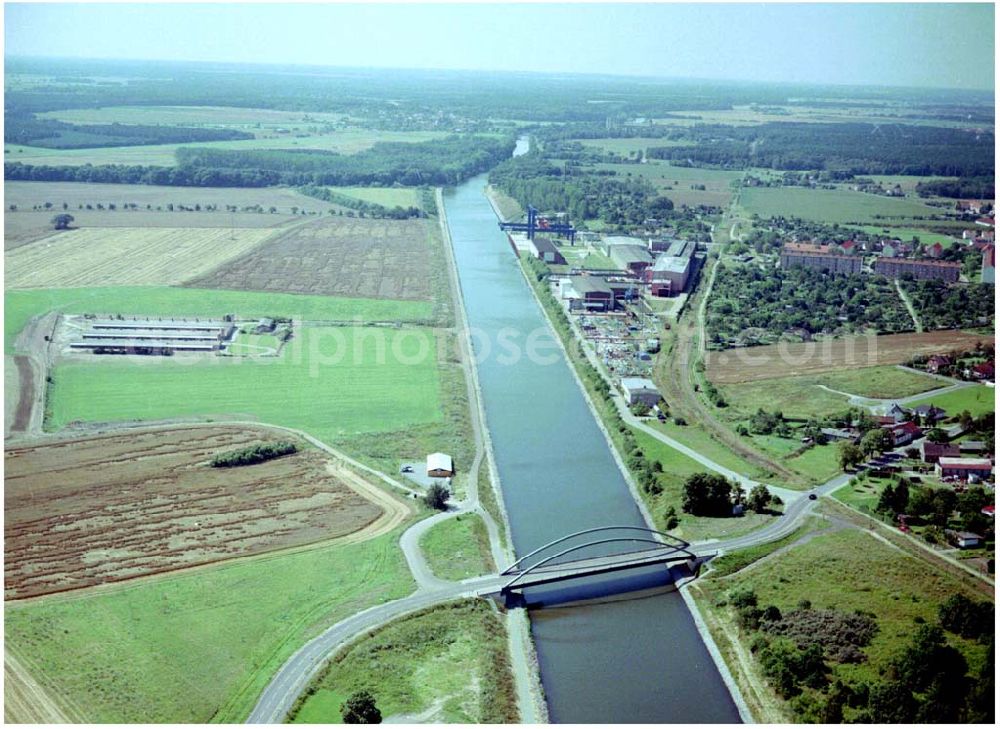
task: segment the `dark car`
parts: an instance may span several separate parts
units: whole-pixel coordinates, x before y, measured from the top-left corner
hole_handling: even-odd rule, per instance
[[[814,493],[810,493],[808,496],[809,500],[815,500],[817,499],[817,495]]]

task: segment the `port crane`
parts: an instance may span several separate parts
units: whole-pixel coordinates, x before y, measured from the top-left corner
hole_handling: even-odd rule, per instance
[[[528,218],[526,223],[499,222],[500,230],[509,231],[526,232],[529,239],[533,240],[534,234],[538,231],[551,234],[568,236],[572,246],[574,244],[576,231],[571,224],[553,223],[546,218],[538,215],[538,209],[528,205]]]

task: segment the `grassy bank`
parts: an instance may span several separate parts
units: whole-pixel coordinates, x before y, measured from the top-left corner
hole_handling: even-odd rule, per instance
[[[397,543],[399,530],[376,539],[353,545],[320,547],[292,554],[266,556],[96,591],[52,597],[21,604],[8,602],[5,611],[5,635],[9,646],[31,659],[33,674],[51,694],[60,696],[91,722],[240,722],[247,716],[261,690],[292,652],[321,629],[370,606],[411,593],[415,587]]]
[[[420,547],[435,575],[443,579],[458,581],[471,577],[490,573],[496,570],[491,554],[488,532],[482,519],[474,514],[462,514],[438,523],[425,534],[420,542]]]
[[[448,604],[403,618],[365,636],[338,653],[317,677],[293,711],[293,721],[297,723],[341,723],[340,704],[358,689],[372,692],[383,717],[412,722],[457,723],[513,723],[518,721],[514,684],[503,621],[487,601],[477,600]]]

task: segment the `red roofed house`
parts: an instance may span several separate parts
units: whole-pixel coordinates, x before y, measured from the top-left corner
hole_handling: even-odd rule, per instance
[[[951,361],[949,357],[942,355],[933,355],[928,359],[926,367],[928,372],[933,373],[937,373],[942,367],[946,367],[950,365]]]
[[[971,475],[983,480],[989,479],[992,473],[993,463],[988,459],[971,459],[940,457],[936,466],[936,472],[939,477],[952,477],[967,481]]]
[[[908,444],[921,435],[923,431],[920,427],[911,422],[906,422],[887,427],[893,435],[894,443],[894,447],[899,447]]]
[[[982,508],[981,512],[983,515],[995,518],[995,505],[987,505]]]
[[[926,463],[937,463],[941,457],[955,458],[959,458],[961,454],[958,444],[934,443],[925,440],[920,445],[921,460]]]
[[[936,242],[927,248],[927,255],[932,258],[936,259],[941,257],[943,253],[943,247],[940,242]]]
[[[994,362],[985,362],[974,365],[971,369],[972,378],[984,380],[992,380],[995,375],[995,366]]]

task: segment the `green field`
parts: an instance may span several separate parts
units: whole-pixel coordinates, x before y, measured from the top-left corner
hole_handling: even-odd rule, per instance
[[[766,524],[775,517],[748,512],[744,516],[727,518],[699,517],[683,513],[681,507],[684,479],[694,473],[712,472],[705,467],[646,433],[633,429],[636,441],[648,459],[660,462],[664,471],[659,480],[663,490],[660,495],[642,494],[652,516],[657,529],[665,529],[665,511],[673,505],[681,524],[669,532],[690,542],[713,537],[723,538],[736,536],[749,532]]]
[[[350,327],[301,328],[278,358],[264,359],[177,356],[168,360],[115,360],[63,363],[55,367],[50,399],[51,415],[47,426],[56,430],[74,421],[143,420],[202,415],[222,419],[250,419],[302,429],[321,439],[331,440],[342,434],[388,431],[442,420],[442,414],[433,330]]]
[[[181,147],[190,147],[235,150],[283,149],[332,151],[344,154],[352,154],[371,148],[376,142],[418,142],[441,138],[446,133],[425,131],[403,132],[360,129],[348,129],[334,132],[299,136],[285,135],[252,139],[210,142],[62,150],[11,144],[5,144],[4,162],[20,162],[36,165],[103,165],[110,164],[172,166],[176,164],[175,151]]]
[[[264,686],[293,651],[322,629],[369,606],[410,594],[415,587],[398,546],[399,531],[361,544],[312,548],[301,552],[253,558],[98,591],[89,591],[5,605],[5,646],[23,657],[46,689],[91,722],[202,723],[212,721],[235,723],[244,720]]]
[[[910,199],[888,197],[847,190],[828,190],[793,187],[775,188],[747,188],[741,191],[740,204],[750,214],[757,214],[764,218],[780,216],[795,217],[827,223],[858,223],[879,224],[882,220],[912,227],[913,218],[940,214],[940,210]]]
[[[420,547],[435,575],[443,579],[458,581],[468,578],[495,572],[497,568],[492,559],[488,535],[485,525],[480,517],[474,514],[464,514],[442,521],[430,529],[420,541]]]
[[[691,589],[702,610],[725,622],[732,621],[731,608],[719,605],[723,596],[733,589],[753,589],[761,606],[775,605],[784,613],[795,608],[800,600],[809,599],[814,608],[833,609],[846,612],[863,611],[875,615],[880,629],[866,650],[868,661],[856,664],[831,664],[833,676],[850,680],[878,680],[883,663],[905,647],[918,622],[936,623],[938,606],[953,594],[960,593],[980,601],[984,596],[967,588],[965,581],[872,537],[866,531],[849,528],[830,534],[819,534],[809,541],[797,545],[777,559],[762,562],[751,569],[723,577],[698,580]],[[986,646],[950,635],[949,640],[965,654],[974,672],[985,658]]]
[[[392,717],[412,723],[517,723],[518,716],[503,619],[485,600],[470,600],[434,608],[396,621],[364,637],[340,652],[314,681],[293,719],[294,723],[341,723],[340,704],[354,692],[363,689],[371,692],[384,719]],[[426,718],[411,718],[427,711]]]
[[[391,208],[397,206],[405,208],[421,206],[418,192],[415,188],[377,187],[330,187],[329,190],[349,197]]]
[[[716,463],[755,480],[770,480],[769,475],[732,452],[728,447],[714,439],[702,426],[695,424],[679,426],[669,420],[665,422],[651,423],[651,426],[687,446],[696,450]]]
[[[925,404],[932,404],[945,410],[949,417],[954,417],[966,409],[975,417],[990,412],[995,412],[995,392],[994,388],[978,385],[969,387],[908,403],[906,407],[913,408]]]
[[[752,415],[762,408],[768,412],[780,411],[785,417],[806,419],[825,416],[845,410],[849,405],[848,398],[824,390],[816,386],[815,377],[800,377],[763,380],[719,387],[729,406],[719,414],[729,420],[741,420]]]
[[[821,418],[844,410],[851,404],[847,397],[822,389],[821,385],[840,392],[869,398],[888,399],[902,398],[935,389],[943,384],[935,379],[891,366],[879,366],[866,368],[763,380],[737,384],[719,386],[729,404],[726,416],[735,419],[747,418],[761,408],[769,412],[779,411],[789,418]]]
[[[915,236],[922,243],[929,245],[938,242],[947,247],[958,240],[961,233],[959,229],[955,229],[955,235],[946,235],[922,229],[906,227],[858,226],[860,230],[870,234],[881,235],[906,241],[911,241]],[[938,226],[944,221],[934,221],[934,226]]]
[[[363,321],[399,321],[422,322],[432,318],[432,303],[424,302],[372,299],[357,299],[275,293],[267,293],[171,287],[101,287],[83,288],[5,291],[4,339],[10,345],[31,317],[53,310],[74,314],[88,313],[175,317],[219,317],[226,313],[235,313],[240,317],[281,316],[314,321],[351,321],[356,317]]]

